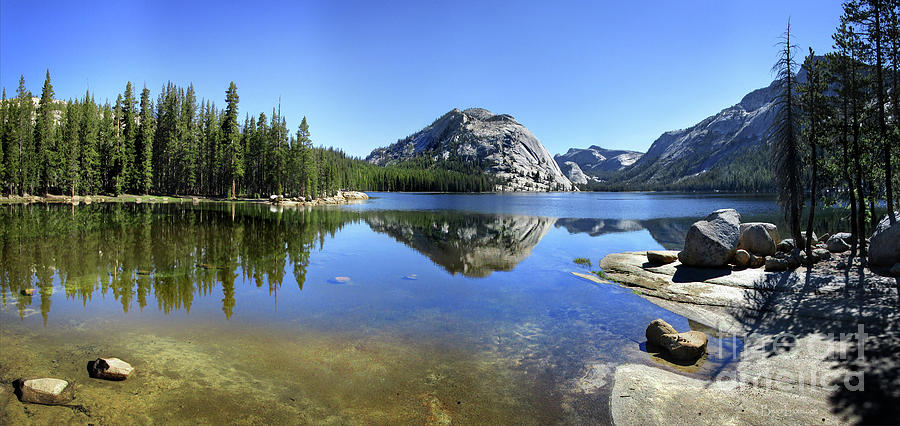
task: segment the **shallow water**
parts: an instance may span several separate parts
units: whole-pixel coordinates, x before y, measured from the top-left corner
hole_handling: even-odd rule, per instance
[[[595,264],[608,252],[679,247],[690,224],[716,208],[737,207],[748,220],[776,220],[777,207],[771,198],[666,194],[528,194],[523,195],[375,194],[371,201],[340,207],[290,208],[247,203],[0,206],[0,382],[0,421],[103,423],[429,423],[608,423],[608,396],[615,365],[628,362],[651,364],[702,377],[725,367],[741,342],[712,338],[709,358],[684,368],[650,356],[641,344],[648,321],[662,317],[680,329],[702,328],[619,287],[592,283],[569,273],[586,270],[571,261],[584,256]],[[9,382],[21,376],[51,376],[73,381],[82,410],[21,404],[10,394]],[[117,356],[135,365],[136,374],[122,383],[88,379],[85,363],[99,356]],[[21,296],[20,290],[34,285],[35,296]]]

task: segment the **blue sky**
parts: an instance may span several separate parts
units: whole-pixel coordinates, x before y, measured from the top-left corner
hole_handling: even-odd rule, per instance
[[[687,127],[739,101],[749,91],[769,84],[776,52],[774,45],[790,17],[794,36],[804,55],[809,45],[821,53],[831,50],[831,35],[841,13],[840,0],[619,1],[395,1],[189,2],[148,1],[76,2],[2,0],[0,4],[0,83],[12,94],[22,73],[30,90],[38,94],[47,67],[58,98],[80,97],[89,89],[97,98],[114,100],[127,81],[151,88],[153,99],[168,79],[182,86],[192,81],[199,95],[222,105],[229,81],[236,81],[242,115],[269,112],[279,102],[292,130],[306,114],[315,144],[339,147],[358,157],[414,132],[453,108],[481,107],[512,115],[531,130],[553,154],[594,144],[610,148],[644,150],[664,131]]]

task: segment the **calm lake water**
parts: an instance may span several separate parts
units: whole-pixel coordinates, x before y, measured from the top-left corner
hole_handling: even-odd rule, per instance
[[[692,366],[673,366],[643,350],[644,330],[650,320],[662,317],[681,330],[704,328],[618,287],[593,283],[570,274],[588,270],[572,263],[577,256],[597,261],[610,252],[679,248],[691,223],[720,208],[737,208],[745,220],[777,221],[777,207],[772,197],[688,194],[582,193],[453,195],[370,193],[372,200],[345,206],[296,208],[240,203],[203,203],[0,206],[0,380],[6,386],[20,376],[58,377],[74,382],[80,411],[66,407],[24,406],[6,392],[0,395],[0,422],[160,423],[314,423],[355,424],[587,423],[608,422],[608,396],[616,364],[646,363],[701,377],[728,366],[729,357],[740,348],[740,341],[712,339],[710,357]],[[84,365],[99,356],[116,356],[133,364],[137,371],[125,382],[107,382],[89,379]],[[35,296],[20,295],[21,288],[36,287]]]

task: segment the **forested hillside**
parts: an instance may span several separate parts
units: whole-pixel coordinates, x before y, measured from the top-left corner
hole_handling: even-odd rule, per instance
[[[183,88],[168,82],[154,98],[146,86],[138,93],[129,81],[114,102],[98,103],[92,93],[67,101],[55,100],[48,70],[39,100],[33,97],[21,77],[14,97],[8,98],[4,87],[0,104],[0,192],[11,195],[38,194],[118,194],[197,195],[219,197],[282,195],[316,197],[334,194],[339,189],[403,191],[484,191],[493,188],[493,180],[480,171],[464,165],[439,164],[429,160],[412,161],[388,167],[375,166],[332,148],[314,147],[309,124],[304,116],[293,133],[279,107],[253,115],[246,113],[240,118],[238,89],[232,82],[225,93],[225,107],[220,109],[213,101],[197,99],[193,85]]]

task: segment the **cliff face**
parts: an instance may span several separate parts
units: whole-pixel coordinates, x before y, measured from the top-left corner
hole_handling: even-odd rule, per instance
[[[389,146],[373,150],[366,160],[376,165],[387,165],[394,164],[420,156],[427,156],[431,158],[482,164],[486,173],[495,177],[498,182],[496,190],[519,191],[577,190],[571,181],[565,176],[549,153],[540,142],[530,131],[511,116],[504,114],[494,114],[484,109],[474,108],[462,111],[455,109],[445,114],[430,125],[412,135]]]
[[[605,149],[596,145],[592,145],[586,149],[575,148],[571,148],[564,154],[557,154],[554,158],[561,168],[563,164],[570,162],[577,164],[582,171],[587,174],[594,174],[598,172],[608,172],[620,170],[633,164],[643,156],[641,152],[622,150],[613,150]]]
[[[728,164],[735,157],[750,148],[756,148],[763,145],[765,135],[774,120],[775,102],[777,87],[774,83],[768,87],[756,90],[748,94],[736,105],[729,107],[689,128],[666,132],[653,142],[648,151],[629,168],[615,179],[627,183],[672,183],[686,177],[702,174],[719,165]]]

